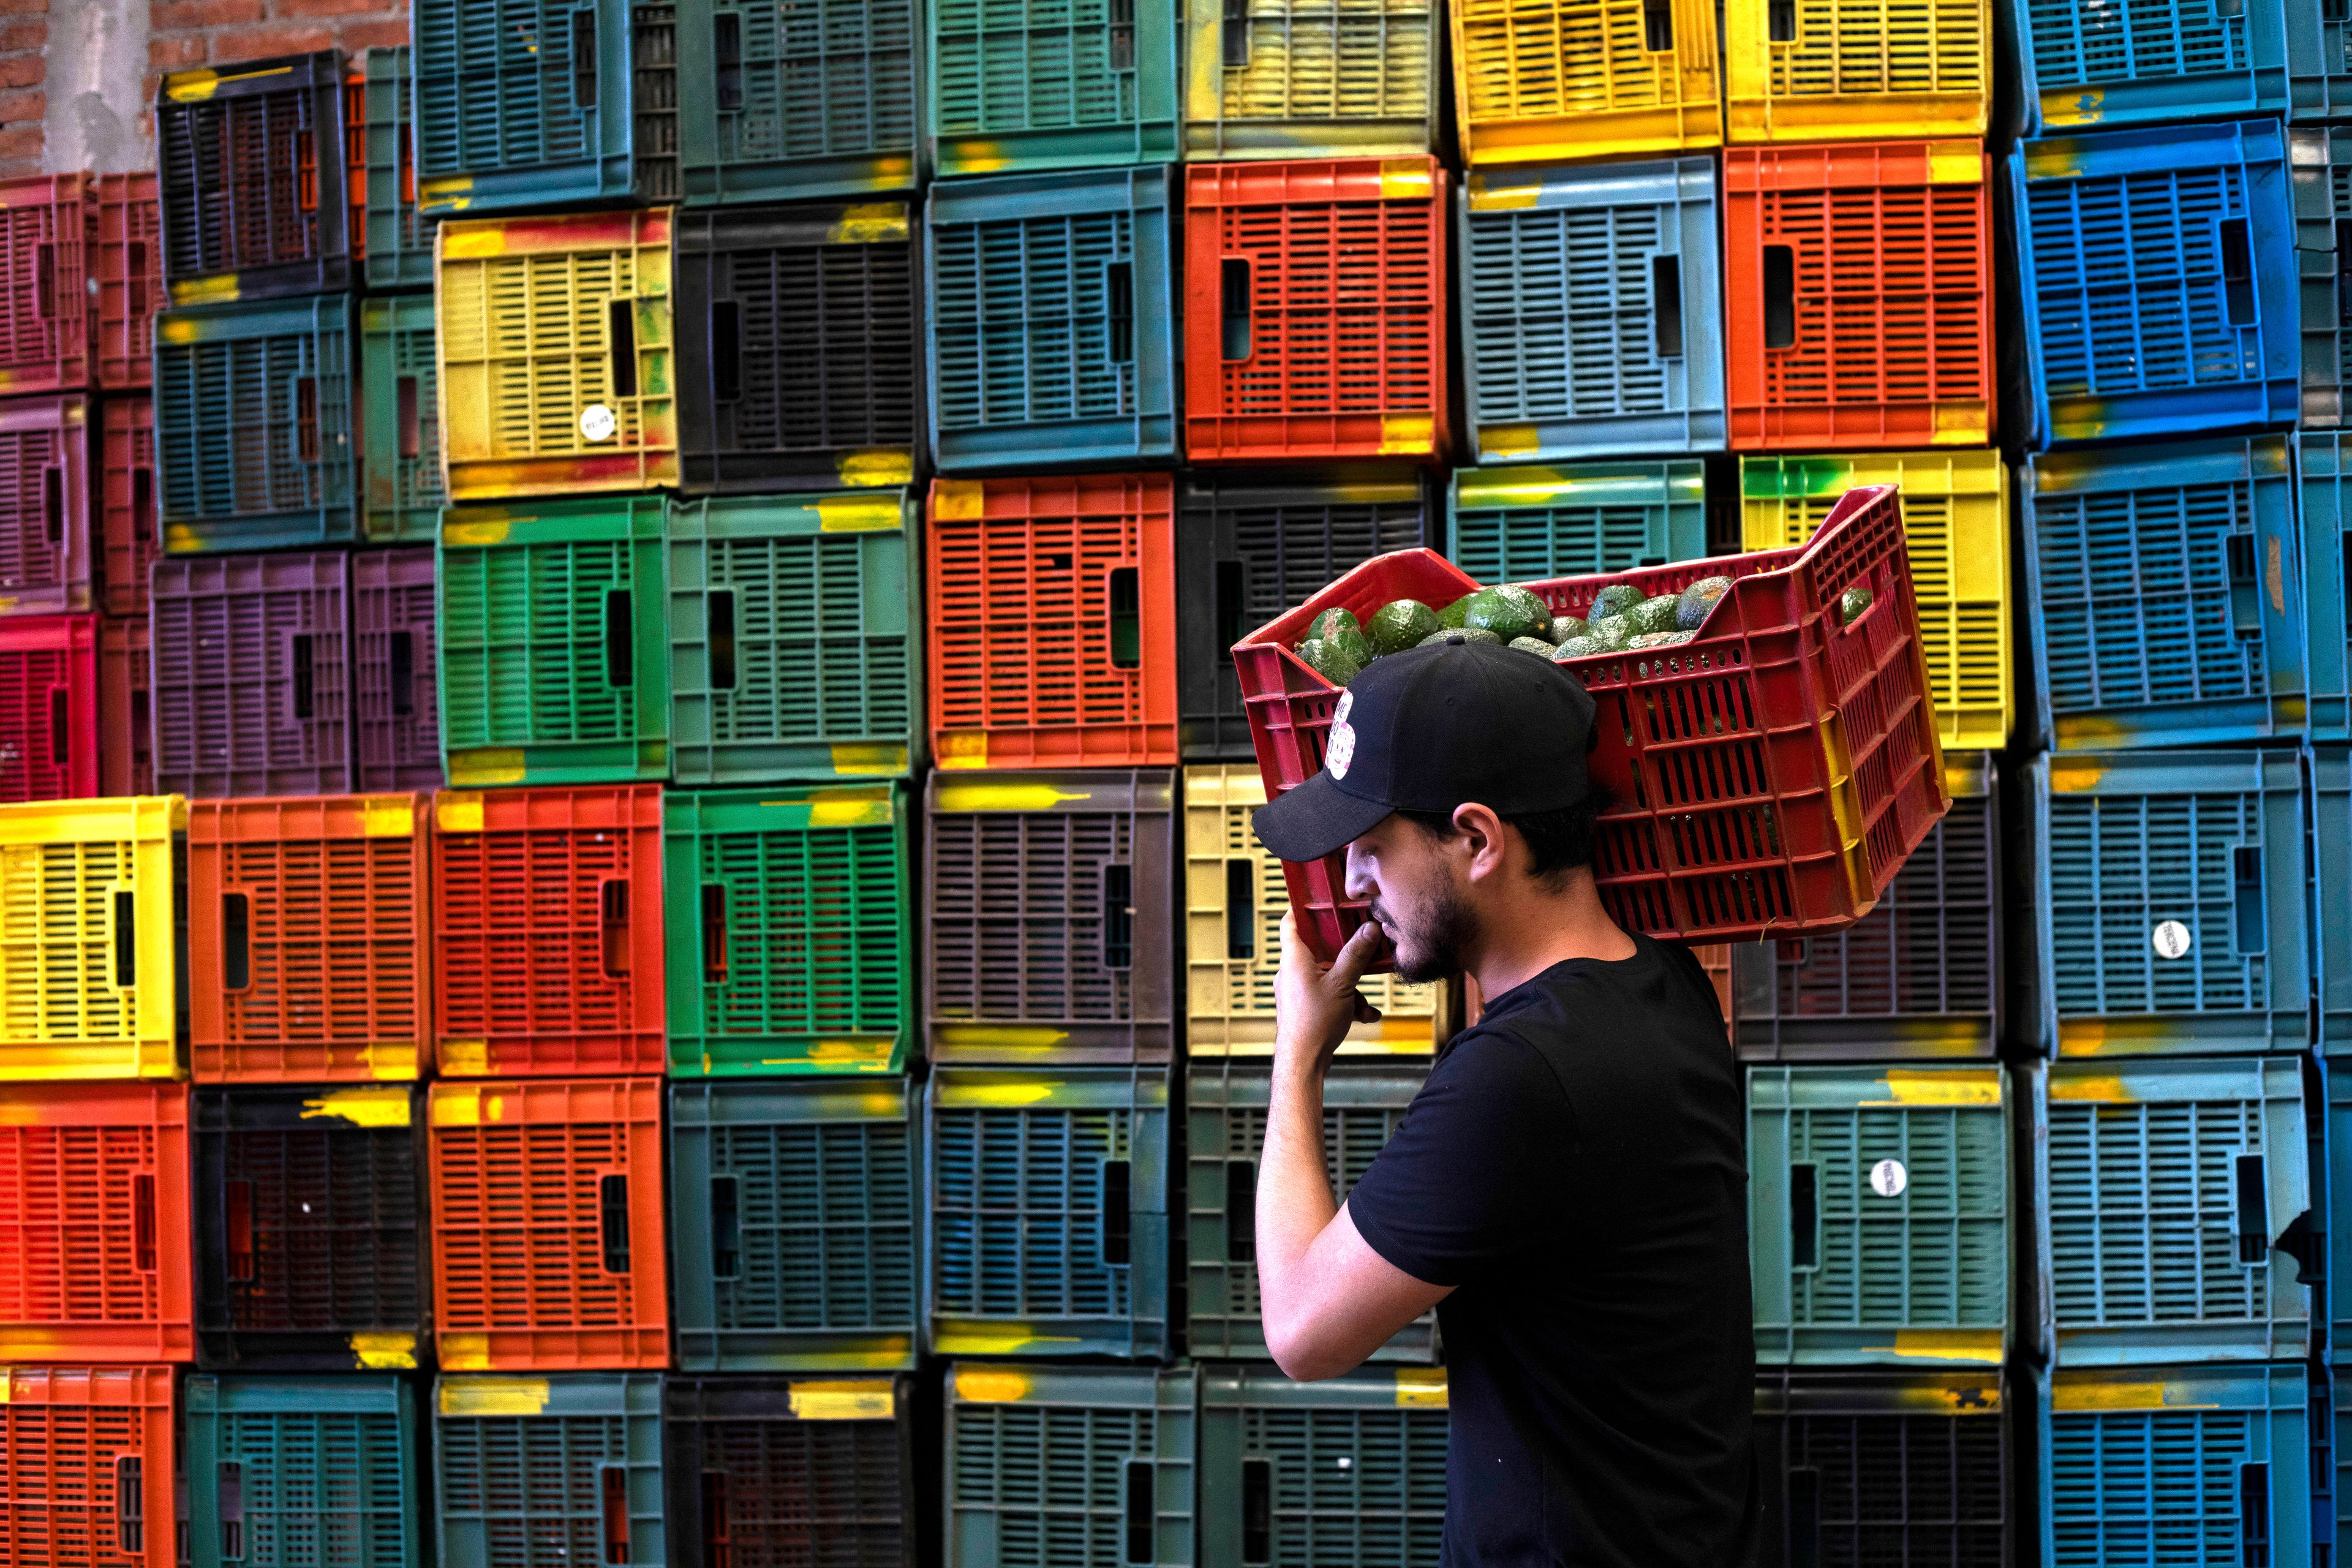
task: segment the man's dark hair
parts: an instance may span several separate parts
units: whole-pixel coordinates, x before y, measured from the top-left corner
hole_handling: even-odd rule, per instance
[[[1552,885],[1571,870],[1591,864],[1598,802],[1590,797],[1575,805],[1549,811],[1502,816],[1503,823],[1518,832],[1529,848],[1532,876]],[[1399,810],[1395,815],[1411,822],[1433,837],[1443,839],[1454,837],[1456,831],[1451,812]]]

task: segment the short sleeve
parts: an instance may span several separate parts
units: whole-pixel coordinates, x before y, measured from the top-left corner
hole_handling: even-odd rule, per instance
[[[1559,1082],[1536,1051],[1506,1034],[1473,1032],[1461,1039],[1437,1062],[1392,1138],[1347,1196],[1349,1213],[1369,1246],[1397,1268],[1426,1283],[1455,1287],[1526,1248],[1548,1228],[1531,1222],[1561,1201],[1561,1174],[1575,1140],[1569,1105]]]

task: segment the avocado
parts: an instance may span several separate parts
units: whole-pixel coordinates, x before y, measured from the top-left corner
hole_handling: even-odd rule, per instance
[[[1464,609],[1463,628],[1488,630],[1506,642],[1521,637],[1539,636],[1538,626],[1548,630],[1550,617],[1541,602],[1521,590],[1497,588],[1483,590],[1470,597]]]
[[[1332,639],[1334,626],[1342,626],[1359,636],[1362,636],[1362,627],[1353,614],[1343,607],[1333,607],[1318,614],[1310,623],[1306,635],[1310,638]]]
[[[1696,632],[1680,630],[1664,630],[1636,635],[1627,644],[1627,651],[1636,651],[1657,647],[1677,646],[1691,641],[1696,636]]]
[[[1343,609],[1336,609],[1318,616],[1309,627],[1308,637],[1324,641],[1344,650],[1360,668],[1372,660],[1370,646],[1355,616]]]
[[[1626,616],[1622,614],[1602,616],[1588,622],[1588,635],[1607,651],[1620,651],[1626,647],[1635,631]]]
[[[1507,584],[1492,590],[1507,603],[1521,609],[1534,629],[1526,635],[1548,638],[1551,636],[1552,613],[1541,596],[1524,585]]]
[[[1565,662],[1573,659],[1600,656],[1611,651],[1594,637],[1585,634],[1568,637],[1556,647],[1553,657],[1555,662]]]
[[[1675,630],[1681,603],[1679,595],[1667,594],[1647,598],[1625,612],[1625,617],[1635,636]]]
[[[1695,632],[1699,629],[1717,603],[1729,592],[1733,580],[1727,576],[1717,575],[1701,579],[1685,588],[1681,595],[1675,629]]]
[[[1643,600],[1646,596],[1639,588],[1630,584],[1608,584],[1597,593],[1588,614],[1588,620],[1595,620],[1622,613]]]
[[[1520,650],[1536,654],[1548,659],[1553,656],[1555,646],[1538,637],[1524,637],[1512,639],[1508,646]]]
[[[1475,590],[1471,593],[1464,595],[1444,607],[1440,613],[1440,621],[1442,628],[1457,629],[1463,626],[1465,609],[1470,603],[1482,590]]]
[[[1587,636],[1587,622],[1578,617],[1563,614],[1555,616],[1549,638],[1557,644],[1576,637]]]
[[[1345,648],[1330,639],[1311,637],[1300,644],[1296,651],[1303,661],[1333,684],[1344,687],[1360,672],[1362,666],[1349,656]]]
[[[1441,628],[1436,613],[1418,600],[1398,599],[1380,606],[1364,628],[1374,657],[1385,656],[1419,644]]]
[[[1474,627],[1465,627],[1457,629],[1442,628],[1430,634],[1418,646],[1435,646],[1456,640],[1468,643],[1501,644],[1503,639],[1488,629]]]
[[[1851,626],[1869,608],[1874,601],[1872,591],[1866,586],[1856,585],[1848,589],[1840,601],[1841,626]]]

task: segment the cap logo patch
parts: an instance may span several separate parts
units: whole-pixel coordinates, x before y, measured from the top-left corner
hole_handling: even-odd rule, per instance
[[[1353,691],[1343,691],[1335,710],[1326,746],[1327,767],[1333,779],[1344,779],[1352,762],[1355,741],[1353,730],[1347,721],[1352,706]]]

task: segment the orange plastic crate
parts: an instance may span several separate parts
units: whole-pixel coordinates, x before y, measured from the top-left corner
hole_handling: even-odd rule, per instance
[[[1979,141],[1941,141],[1728,148],[1724,153],[1729,445],[1743,450],[1988,444],[1994,413],[1989,162]]]
[[[428,796],[404,794],[195,801],[188,808],[187,875],[192,1069],[200,1083],[313,1083],[413,1079],[421,1074],[429,1018]]]
[[[933,481],[927,551],[929,710],[934,761],[942,769],[1171,764],[1177,761],[1173,481],[1165,474]]]
[[[11,1083],[0,1103],[0,1361],[185,1362],[194,1357],[190,1187],[189,1091],[184,1083]]]
[[[174,1402],[174,1369],[167,1365],[116,1367],[47,1366],[0,1367],[0,1563],[14,1568],[173,1568],[177,1562],[174,1489],[178,1432]]]
[[[429,1090],[431,1218],[437,1355],[444,1372],[659,1368],[668,1361],[660,1079],[436,1082]]]
[[[440,1073],[455,1076],[559,1076],[595,1072],[660,1075],[666,1067],[659,786],[648,784],[442,792],[435,797],[430,911],[435,943],[433,1054]]]
[[[1194,462],[1378,457],[1442,458],[1449,437],[1445,172],[1434,158],[1195,163],[1185,167],[1185,449]]]

